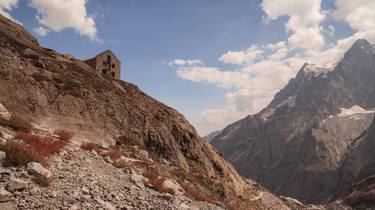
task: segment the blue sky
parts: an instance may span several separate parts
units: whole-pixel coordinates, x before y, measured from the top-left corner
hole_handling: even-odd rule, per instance
[[[247,115],[258,111],[268,103],[276,92],[283,87],[305,61],[329,63],[338,58],[354,39],[362,37],[372,40],[372,24],[361,25],[355,24],[350,18],[354,13],[364,19],[373,17],[375,6],[372,1],[360,0],[369,11],[362,12],[349,8],[358,6],[348,0],[308,0],[304,1],[292,0],[179,0],[104,0],[0,0],[0,12],[21,23],[36,36],[43,46],[55,49],[63,53],[70,53],[81,59],[89,58],[106,49],[112,49],[122,61],[122,79],[137,85],[148,94],[183,113],[193,123],[201,135],[220,128]],[[196,60],[190,64],[176,62],[176,58],[182,61]],[[321,56],[328,57],[323,61],[317,58]],[[305,35],[305,31],[312,32]]]

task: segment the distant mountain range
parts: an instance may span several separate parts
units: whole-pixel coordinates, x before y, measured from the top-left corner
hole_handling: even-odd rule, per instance
[[[222,130],[216,130],[218,131],[214,131],[210,133],[203,137],[205,139],[209,142],[211,142],[212,139],[218,135],[221,131]]]
[[[227,160],[231,162],[241,175],[253,179],[265,187],[278,194],[293,197],[309,203],[326,203],[348,194],[352,189],[353,183],[375,174],[375,126],[373,121],[375,102],[375,46],[362,39],[356,41],[334,68],[330,68],[311,64],[304,64],[297,74],[282,90],[277,93],[271,103],[264,109],[258,113],[247,117],[228,126],[212,140],[211,144],[217,148]]]

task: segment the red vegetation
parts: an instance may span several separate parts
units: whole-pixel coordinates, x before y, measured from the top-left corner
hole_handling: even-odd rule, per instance
[[[5,165],[16,165],[14,166],[22,165],[26,165],[30,162],[38,162],[45,166],[49,166],[49,162],[48,158],[55,153],[59,152],[65,145],[65,142],[57,140],[51,137],[46,137],[40,136],[33,134],[21,132],[17,132],[15,136],[23,141],[15,140],[9,141],[4,144],[0,146],[0,150],[6,152]]]
[[[27,144],[23,142],[19,141],[9,141],[4,144],[0,146],[0,150],[6,152],[6,158],[3,163],[7,166],[18,166],[22,165],[22,166],[26,165],[30,162],[38,162],[42,164],[43,165],[48,166],[49,164],[48,160],[42,155],[40,154]]]
[[[148,183],[148,184],[152,185],[152,188],[157,191],[160,192],[173,194],[173,190],[164,188],[163,185],[163,184],[166,179],[161,177],[162,178],[150,179]]]
[[[9,127],[17,131],[30,132],[33,128],[33,127],[30,121],[16,114],[12,114],[10,119],[8,120],[2,120],[0,121],[0,125],[4,126]]]
[[[120,159],[116,161],[112,164],[117,168],[124,168],[128,165],[126,161],[127,160]]]
[[[183,187],[185,191],[185,196],[192,198],[198,201],[213,203],[216,199],[212,196],[205,196],[203,195],[199,192],[193,189],[193,187],[189,186],[185,186]]]
[[[152,168],[149,168],[145,173],[144,171],[144,175],[147,179],[148,177],[148,182],[145,184],[151,185],[153,189],[159,192],[169,193],[173,194],[174,193],[170,190],[172,189],[165,189],[163,186],[163,184],[166,179],[167,178],[160,177],[156,171]]]
[[[105,156],[108,156],[112,159],[110,160],[116,161],[121,158],[122,154],[121,150],[113,149],[105,153]]]
[[[139,168],[149,168],[149,166],[150,166],[148,162],[140,161],[132,161],[131,163],[134,167]]]
[[[59,136],[61,138],[59,139],[66,142],[70,142],[70,141],[74,135],[74,133],[66,130],[60,129],[59,130],[55,130],[54,133],[55,134]]]
[[[62,150],[66,144],[66,142],[55,139],[51,137],[45,137],[33,134],[18,132],[17,134],[16,132],[16,137],[21,139],[31,148],[41,155],[47,157],[48,157]]]
[[[159,177],[159,175],[156,171],[155,169],[151,168],[150,168],[146,171],[145,171],[143,175],[147,178],[150,179],[155,179]]]
[[[91,143],[85,143],[81,145],[81,148],[85,150],[90,151],[94,150],[99,153],[101,148],[101,146],[97,144]]]

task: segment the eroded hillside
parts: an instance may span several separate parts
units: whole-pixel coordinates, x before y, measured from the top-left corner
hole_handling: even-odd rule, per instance
[[[207,143],[197,135],[195,130],[184,117],[175,110],[146,95],[134,85],[125,82],[104,77],[79,60],[67,55],[63,55],[53,50],[41,47],[36,40],[25,29],[0,15],[0,101],[11,113],[20,115],[33,121],[35,129],[50,134],[53,130],[63,128],[75,133],[74,141],[81,142],[91,142],[105,145],[136,146],[149,152],[151,160],[165,160],[170,163],[169,170],[164,176],[170,176],[179,183],[190,183],[199,193],[216,201],[221,202],[230,209],[288,209],[281,200],[256,185],[249,184]],[[99,168],[95,170],[106,170]]]

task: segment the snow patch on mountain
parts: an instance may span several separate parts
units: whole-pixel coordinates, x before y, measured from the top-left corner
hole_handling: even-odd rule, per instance
[[[303,67],[303,71],[305,74],[306,75],[310,76],[310,75],[314,77],[319,77],[326,78],[328,72],[333,70],[333,67],[330,65],[321,65],[311,64],[307,64]]]

